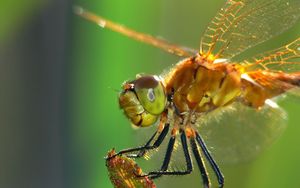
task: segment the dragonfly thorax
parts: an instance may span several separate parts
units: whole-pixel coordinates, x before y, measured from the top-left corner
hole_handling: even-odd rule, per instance
[[[189,58],[176,65],[165,78],[167,94],[173,92],[173,102],[177,109],[181,112],[195,111],[196,112],[207,112],[219,107],[224,106],[234,101],[241,93],[241,71],[234,64],[222,63],[218,63],[216,64],[200,61],[196,58]]]

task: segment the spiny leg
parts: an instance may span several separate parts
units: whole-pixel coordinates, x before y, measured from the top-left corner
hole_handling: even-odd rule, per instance
[[[218,166],[210,154],[208,150],[199,133],[197,131],[196,133],[196,140],[200,146],[205,156],[209,162],[214,171],[216,175],[218,180],[219,186],[221,188],[224,186],[224,177],[220,170]]]
[[[152,179],[158,178],[159,177],[163,175],[184,175],[189,174],[191,173],[193,168],[191,158],[188,149],[187,141],[185,132],[183,130],[181,133],[181,140],[184,154],[186,162],[187,169],[184,171],[171,171],[173,172],[167,171],[174,145],[175,141],[175,137],[171,137],[169,142],[167,150],[163,164],[160,170],[160,171],[149,172],[148,174],[142,176],[148,176]]]
[[[210,183],[207,171],[205,165],[198,148],[194,138],[190,138],[190,142],[192,149],[194,155],[198,165],[203,181],[203,184],[205,188],[209,188],[210,187]]]
[[[158,133],[156,130],[155,132],[152,136],[147,142],[145,145],[140,147],[142,149],[136,154],[137,153],[125,155],[128,157],[131,158],[139,158],[144,156],[146,152],[145,148],[149,148],[150,146],[150,144]],[[160,134],[158,138],[153,145],[155,145],[156,142],[161,140],[160,137],[163,136],[164,136],[164,134]]]
[[[156,132],[149,140],[144,146],[145,147],[141,150],[140,150],[138,154],[131,154],[126,157],[134,158],[138,158],[143,157],[146,153],[147,150],[151,150],[159,147],[165,138],[167,134],[169,131],[169,124],[165,124],[164,129],[160,132],[158,137],[151,147],[150,144],[153,139],[157,133],[157,130]]]
[[[159,147],[165,138],[169,130],[169,124],[165,124],[164,128],[163,129],[154,143],[150,147],[150,144],[153,140],[158,132],[156,131],[147,142],[144,146],[137,147],[135,148],[131,148],[123,150],[122,150],[114,155],[108,158],[108,160],[118,155],[122,155],[127,153],[136,152],[134,151],[139,151],[139,153],[137,154],[132,154],[127,156],[127,157],[134,158],[139,158],[143,156],[144,156],[147,150],[155,149],[155,148]]]

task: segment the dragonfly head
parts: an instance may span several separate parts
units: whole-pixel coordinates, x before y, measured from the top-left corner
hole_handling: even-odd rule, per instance
[[[160,114],[165,110],[167,99],[165,89],[161,79],[157,76],[153,75],[147,75],[143,76],[138,76],[136,80],[131,81],[123,83],[123,90],[119,96],[119,103],[120,107],[124,110],[125,115],[129,118],[134,125],[142,127],[146,127],[151,125],[155,123]]]

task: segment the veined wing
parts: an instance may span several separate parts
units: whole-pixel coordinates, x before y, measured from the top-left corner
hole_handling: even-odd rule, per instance
[[[144,43],[148,44],[166,51],[169,53],[176,54],[174,55],[180,56],[189,57],[196,54],[197,52],[198,51],[189,48],[183,47],[177,46],[179,45],[172,44],[164,40],[142,33],[136,31],[127,27],[121,25],[104,18],[97,15],[84,9],[83,8],[78,6],[74,6],[74,13],[86,19],[87,20],[97,24],[98,25],[103,28],[106,28],[116,32],[124,35],[128,37]]]
[[[282,47],[272,51],[265,53],[259,55],[250,59],[246,60],[243,63],[247,64],[246,68],[246,71],[251,71],[259,69],[262,69],[277,72],[275,71],[294,72],[300,71],[300,38],[298,38],[298,39]]]
[[[244,162],[248,161],[256,156],[273,143],[282,133],[285,129],[287,124],[287,115],[284,110],[283,110],[274,103],[268,101],[271,105],[266,105],[262,108],[258,110],[244,105],[240,103],[236,102],[230,105],[214,111],[202,116],[198,121],[199,128],[198,129],[210,151],[217,162],[225,164]]]
[[[300,0],[228,0],[224,6],[210,23],[201,41],[200,53],[206,57],[212,54],[217,58],[225,58],[229,59],[239,54],[249,48],[267,40],[281,33],[291,27],[300,17]]]

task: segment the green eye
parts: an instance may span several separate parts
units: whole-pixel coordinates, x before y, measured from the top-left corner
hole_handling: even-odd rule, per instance
[[[164,87],[161,82],[157,76],[143,76],[134,81],[134,88],[140,102],[146,111],[152,114],[157,115],[161,113],[162,113],[165,108],[166,102],[166,97]]]

